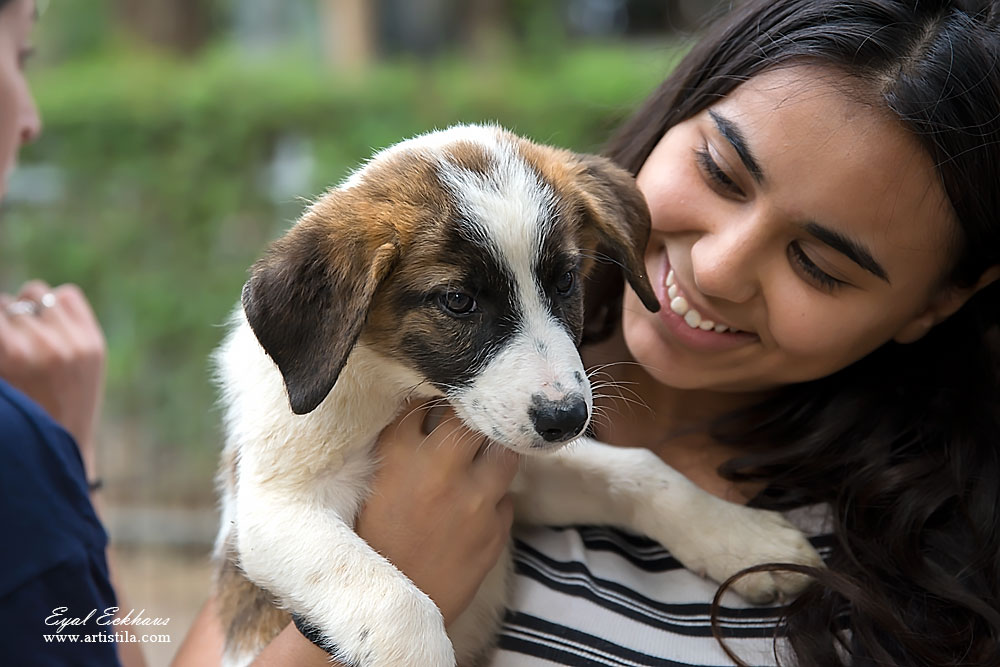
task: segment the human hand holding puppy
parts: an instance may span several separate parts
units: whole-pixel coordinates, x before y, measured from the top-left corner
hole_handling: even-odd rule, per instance
[[[450,408],[442,412],[414,402],[406,405],[398,418],[383,430],[378,446],[379,465],[371,493],[356,523],[357,533],[412,580],[441,610],[446,627],[470,604],[484,578],[494,566],[507,543],[513,519],[513,503],[507,491],[518,469],[519,457],[505,447],[482,445],[483,437],[465,427]]]

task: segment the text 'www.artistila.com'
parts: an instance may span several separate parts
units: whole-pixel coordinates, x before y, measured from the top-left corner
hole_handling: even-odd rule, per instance
[[[138,634],[123,630],[119,630],[113,633],[67,634],[42,634],[43,640],[47,643],[114,643],[118,644],[135,643],[171,643],[171,636],[167,634]]]

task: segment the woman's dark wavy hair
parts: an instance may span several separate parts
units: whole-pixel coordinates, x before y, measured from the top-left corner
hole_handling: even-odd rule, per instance
[[[789,387],[760,404],[721,419],[710,430],[717,440],[740,445],[744,453],[721,468],[727,479],[765,482],[767,486],[753,503],[778,510],[822,501],[831,505],[837,542],[827,570],[814,572],[816,582],[789,607],[783,631],[800,665],[1000,666],[1000,354],[1000,292],[995,282],[915,344],[888,344],[833,376]],[[993,2],[946,0],[750,0],[716,24],[609,143],[606,153],[635,174],[666,130],[718,101],[747,79],[770,68],[800,63],[823,64],[850,75],[868,100],[892,112],[932,156],[961,230],[950,278],[952,285],[973,286],[986,270],[1000,263],[1000,10]]]

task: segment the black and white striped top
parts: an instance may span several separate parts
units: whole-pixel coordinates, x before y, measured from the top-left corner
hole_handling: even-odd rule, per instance
[[[593,667],[633,667],[650,665],[676,667],[733,665],[711,633],[710,608],[718,585],[684,569],[662,546],[648,539],[608,527],[522,528],[516,533],[514,592],[491,667],[549,667],[554,664]],[[729,647],[749,665],[776,665],[774,632],[782,611],[780,606],[753,606],[731,592],[722,597],[719,621]],[[825,558],[834,540],[825,530],[823,508],[804,508],[785,515],[804,531]],[[781,662],[788,665],[787,654]]]

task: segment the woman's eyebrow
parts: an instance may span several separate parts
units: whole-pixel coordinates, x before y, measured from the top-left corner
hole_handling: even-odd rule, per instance
[[[713,110],[707,111],[721,136],[729,142],[746,168],[757,183],[761,184],[764,180],[764,173],[749,147],[742,132],[735,123]]]
[[[821,242],[829,246],[861,267],[887,283],[891,284],[887,272],[864,245],[855,241],[835,230],[830,229],[814,222],[804,224],[804,230]]]

